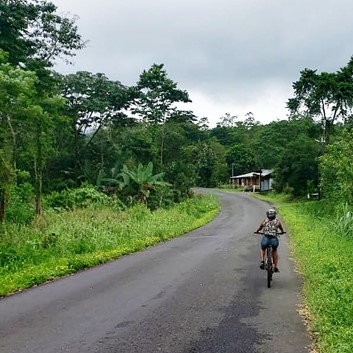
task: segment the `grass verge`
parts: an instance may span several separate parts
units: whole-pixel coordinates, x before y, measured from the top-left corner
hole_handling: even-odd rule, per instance
[[[353,353],[353,275],[351,267],[351,260],[353,252],[353,236],[351,227],[350,236],[342,232],[342,217],[335,218],[324,213],[323,208],[320,201],[310,202],[287,202],[281,197],[274,198],[270,196],[260,197],[276,205],[289,233],[292,253],[296,261],[296,265],[304,280],[303,292],[305,303],[309,316],[309,325],[316,351],[323,353]]]
[[[207,223],[213,219],[220,210],[219,200],[215,196],[208,195],[200,197],[196,197],[167,209],[162,209],[152,212],[142,205],[138,205],[123,212],[114,210],[110,208],[94,209],[80,209],[73,211],[61,213],[48,213],[38,219],[29,226],[10,224],[2,225],[0,231],[0,296],[4,296],[47,281],[126,255],[186,233]]]

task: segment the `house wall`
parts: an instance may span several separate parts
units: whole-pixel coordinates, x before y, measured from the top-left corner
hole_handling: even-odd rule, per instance
[[[256,177],[249,177],[239,178],[235,178],[231,179],[231,183],[239,187],[250,186],[259,185],[259,178],[255,176]]]
[[[254,177],[251,177],[247,178],[243,178],[239,179],[241,187],[242,186],[250,186],[257,185],[258,183],[258,178]]]
[[[231,178],[230,183],[235,186],[240,187],[252,187],[254,190],[259,191],[260,189],[260,175],[251,175],[253,176],[235,177]],[[261,177],[261,191],[267,191],[272,190],[273,177],[272,179],[269,174],[265,176],[267,177]]]
[[[261,190],[263,191],[267,191],[272,190],[272,185],[273,179],[271,178],[267,179],[262,179],[261,182]]]

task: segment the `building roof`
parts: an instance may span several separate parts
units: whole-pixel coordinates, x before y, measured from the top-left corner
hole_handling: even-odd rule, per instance
[[[251,177],[260,175],[260,172],[258,171],[254,171],[256,172],[250,172],[248,173],[235,176],[230,177],[236,179],[245,178],[249,178]],[[271,169],[262,169],[261,171],[261,175],[262,177],[269,176],[274,171]]]
[[[273,170],[271,169],[262,169],[261,172],[262,177],[263,176],[267,176],[273,173]],[[260,173],[256,173],[259,174],[260,174]]]

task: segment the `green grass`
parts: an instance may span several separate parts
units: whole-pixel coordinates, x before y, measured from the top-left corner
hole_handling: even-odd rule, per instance
[[[281,194],[273,192],[269,192],[267,193],[262,194],[256,193],[250,193],[248,194],[252,196],[261,199],[265,201],[268,201],[274,204],[276,204],[276,206],[280,206],[286,204],[287,204],[291,201],[291,197],[289,195],[285,194]]]
[[[213,195],[193,198],[167,209],[162,209],[152,212],[142,205],[138,205],[126,211],[116,211],[111,208],[89,209],[81,209],[59,213],[47,213],[33,222],[30,226],[10,224],[2,225],[0,231],[0,296],[4,296],[22,289],[102,263],[137,251],[180,235],[199,227],[212,220],[220,209],[219,200]]]
[[[353,353],[353,274],[352,269],[353,239],[353,225],[351,221],[351,215],[348,211],[341,216],[333,217],[325,213],[324,208],[321,201],[309,202],[294,202],[290,203],[282,201],[278,204],[282,197],[278,195],[276,198],[270,197],[265,197],[268,201],[275,203],[286,226],[290,237],[291,250],[296,262],[297,267],[303,278],[304,282],[303,293],[306,307],[308,311],[310,329],[317,351],[321,353]]]

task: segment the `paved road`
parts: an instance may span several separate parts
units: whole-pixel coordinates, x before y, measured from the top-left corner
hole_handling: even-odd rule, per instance
[[[301,319],[297,313],[301,283],[295,273],[289,256],[286,237],[282,235],[280,249],[280,274],[276,275],[271,289],[266,288],[265,273],[258,268],[258,251],[260,238],[253,233],[268,207],[266,203],[249,197],[245,194],[214,191],[222,200],[222,211],[214,221],[199,229],[166,243],[60,280],[28,290],[0,301],[0,353],[56,353],[60,352],[83,353],[87,352],[116,353],[298,353],[308,352],[310,342]]]

